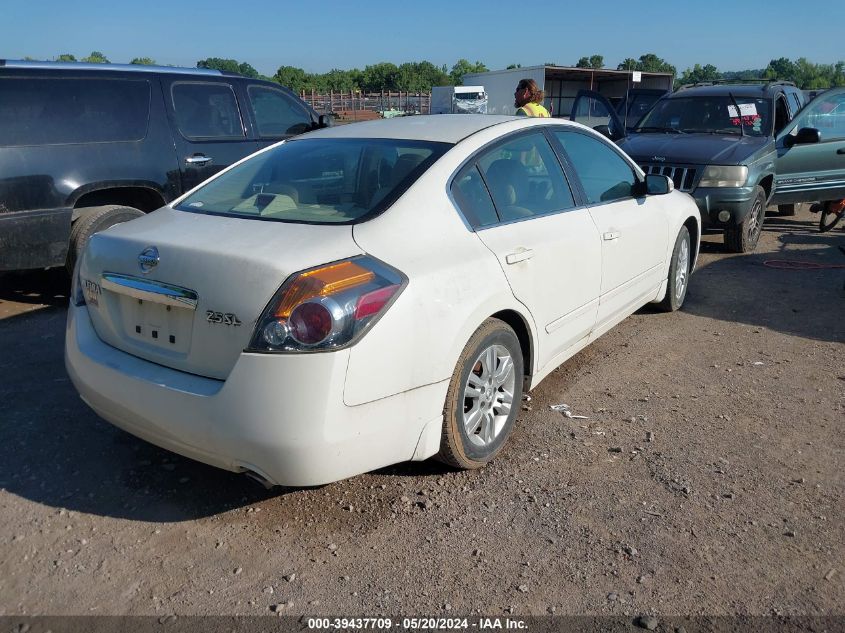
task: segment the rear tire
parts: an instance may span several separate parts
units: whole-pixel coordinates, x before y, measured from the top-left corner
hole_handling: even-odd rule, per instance
[[[501,449],[511,432],[522,398],[523,360],[519,339],[507,324],[497,319],[491,318],[486,320],[472,336],[462,352],[449,385],[444,410],[441,446],[437,459],[449,465],[463,469],[476,469],[491,461]]]
[[[665,312],[677,311],[683,304],[688,289],[691,270],[692,255],[690,235],[687,226],[682,226],[678,234],[673,251],[668,274],[666,294],[663,300],[656,305],[658,309]]]
[[[761,235],[765,214],[766,193],[762,187],[758,186],[755,189],[755,195],[749,212],[740,224],[725,229],[724,242],[729,251],[737,253],[746,253],[754,251]]]
[[[72,274],[76,264],[88,241],[93,234],[120,223],[126,222],[144,215],[142,211],[131,207],[116,205],[105,205],[103,206],[86,208],[72,225],[69,242],[69,248],[66,261],[67,273]]]

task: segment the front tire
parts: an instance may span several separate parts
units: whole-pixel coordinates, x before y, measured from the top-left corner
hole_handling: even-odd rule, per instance
[[[690,235],[687,226],[682,226],[678,234],[673,251],[668,274],[666,294],[664,298],[657,306],[659,310],[667,312],[677,311],[682,306],[686,296],[691,272],[692,253]]]
[[[766,194],[762,187],[758,186],[755,189],[755,196],[752,202],[751,210],[740,224],[725,229],[724,241],[729,251],[737,253],[747,253],[755,250],[761,234],[765,215]]]
[[[73,224],[71,230],[66,265],[68,273],[72,274],[77,261],[92,235],[114,225],[128,221],[144,215],[142,211],[131,207],[116,205],[107,205],[87,208]]]
[[[472,336],[460,356],[448,389],[444,410],[441,446],[437,459],[452,466],[463,469],[476,469],[491,461],[501,449],[511,432],[522,398],[523,358],[519,341],[512,328],[500,320],[491,318],[486,320]]]

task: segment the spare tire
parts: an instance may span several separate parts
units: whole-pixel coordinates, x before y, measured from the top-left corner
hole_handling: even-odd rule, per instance
[[[82,208],[80,215],[73,223],[71,230],[66,265],[69,274],[72,274],[77,261],[91,236],[105,229],[120,223],[126,222],[144,215],[142,211],[132,207],[117,205],[106,205],[95,207]]]

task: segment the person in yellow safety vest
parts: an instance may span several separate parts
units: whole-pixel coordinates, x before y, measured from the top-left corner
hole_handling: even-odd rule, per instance
[[[544,97],[544,93],[533,79],[521,79],[518,84],[514,94],[514,104],[517,109],[516,116],[550,117],[551,115],[542,104]]]

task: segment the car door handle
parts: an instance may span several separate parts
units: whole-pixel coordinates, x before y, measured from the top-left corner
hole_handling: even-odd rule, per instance
[[[845,155],[845,148],[841,148],[837,150],[837,154],[840,155]]]
[[[506,263],[511,265],[523,261],[527,260],[533,257],[534,253],[531,249],[520,248],[516,251],[505,256]]]
[[[203,166],[213,161],[211,157],[201,154],[195,154],[185,158],[185,162],[190,165],[194,165]]]
[[[620,237],[621,233],[617,231],[608,231],[610,232],[605,232],[603,235],[603,239],[606,241],[610,241],[618,239]]]

